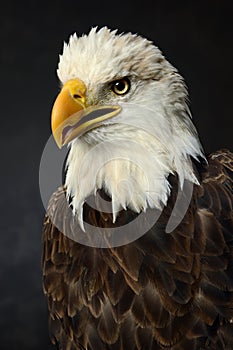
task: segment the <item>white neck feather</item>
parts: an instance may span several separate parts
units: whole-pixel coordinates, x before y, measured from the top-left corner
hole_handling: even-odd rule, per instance
[[[112,124],[95,130],[79,139],[74,140],[71,145],[71,149],[67,161],[67,174],[66,179],[67,193],[72,199],[72,205],[79,218],[82,223],[82,215],[83,205],[86,200],[91,194],[95,194],[98,189],[103,189],[112,199],[113,222],[116,220],[118,210],[129,208],[136,212],[145,211],[147,207],[154,208],[161,208],[162,205],[166,205],[170,192],[168,177],[171,173],[177,173],[182,187],[184,178],[194,183],[198,183],[193,171],[189,155],[195,157],[201,154],[200,144],[197,138],[186,130],[181,130],[176,134],[166,132],[166,145],[161,142],[161,135],[156,136],[142,129],[136,129],[130,125]]]

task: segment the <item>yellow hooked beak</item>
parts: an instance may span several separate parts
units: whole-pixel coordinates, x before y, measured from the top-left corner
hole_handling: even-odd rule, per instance
[[[56,100],[53,106],[51,118],[51,125],[54,138],[59,148],[86,132],[102,124],[101,122],[114,116],[120,112],[121,108],[120,106],[114,106],[110,105],[102,106],[86,106],[86,87],[83,81],[76,79],[68,81],[63,87]]]

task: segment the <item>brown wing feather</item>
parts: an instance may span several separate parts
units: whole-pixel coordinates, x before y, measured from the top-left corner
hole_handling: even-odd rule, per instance
[[[195,232],[205,238],[200,250],[201,272],[201,279],[199,285],[199,292],[195,300],[195,304],[200,318],[198,322],[199,329],[206,329],[211,349],[230,349],[233,345],[232,339],[229,335],[226,330],[229,326],[233,332],[233,268],[233,214],[232,210],[233,190],[233,156],[228,150],[222,150],[210,155],[208,171],[204,173],[202,185],[197,202],[198,209],[196,212],[196,225]]]
[[[61,221],[65,233],[69,224],[64,188],[60,188],[51,198],[44,224],[43,247],[43,268],[44,290],[47,296],[50,319],[51,339],[58,348],[64,350],[90,349],[101,350],[153,350],[166,348],[175,350],[222,349],[233,349],[233,216],[232,209],[233,189],[233,156],[227,149],[210,155],[209,164],[202,174],[203,179],[201,185],[195,187],[191,204],[181,224],[170,234],[165,233],[165,227],[176,198],[177,181],[175,177],[171,178],[173,190],[169,203],[156,224],[149,232],[133,243],[116,248],[101,249],[84,246],[67,237],[52,224],[54,218]],[[95,226],[113,227],[111,214],[101,213],[85,205],[84,218]],[[121,212],[115,225],[125,224],[134,218],[135,214],[128,210]]]

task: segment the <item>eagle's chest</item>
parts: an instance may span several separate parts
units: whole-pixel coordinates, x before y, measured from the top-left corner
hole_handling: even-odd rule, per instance
[[[67,323],[66,328],[88,349],[105,349],[104,344],[114,345],[116,349],[135,349],[135,343],[140,342],[138,348],[146,345],[146,349],[154,349],[160,343],[166,346],[172,342],[178,341],[180,336],[185,333],[193,319],[190,311],[193,306],[193,298],[197,288],[196,284],[198,269],[194,254],[190,252],[190,237],[184,237],[184,230],[178,230],[168,235],[164,229],[166,222],[167,214],[163,213],[152,228],[139,238],[128,243],[118,246],[111,245],[114,241],[109,241],[109,230],[118,227],[126,227],[137,219],[139,215],[127,210],[121,210],[115,224],[112,221],[112,214],[105,209],[100,211],[86,203],[83,210],[86,231],[81,234],[85,239],[86,244],[81,244],[78,240],[81,233],[78,222],[72,221],[72,227],[77,236],[72,239],[55,229],[51,231],[45,241],[45,249],[44,262],[48,261],[45,267],[45,289],[54,296],[51,300],[51,317],[65,319]],[[67,205],[62,226],[68,228],[71,222],[69,217],[70,209]],[[93,246],[94,233],[101,236],[100,246]],[[101,194],[107,205],[111,199]],[[95,231],[89,231],[89,224]],[[65,202],[61,199],[63,207]]]
[[[192,256],[181,257],[175,250],[176,245],[173,236],[165,236],[165,232],[157,230],[156,239],[152,231],[147,233],[140,239],[128,245],[112,248],[94,248],[82,246],[76,243],[77,257],[71,264],[70,269],[74,274],[73,278],[74,284],[69,283],[70,293],[75,293],[75,297],[71,298],[72,305],[69,306],[82,325],[80,331],[80,337],[90,343],[93,337],[99,341],[111,344],[121,340],[126,342],[131,339],[129,344],[124,349],[133,348],[135,340],[138,336],[138,341],[148,341],[148,349],[152,346],[154,337],[162,344],[167,346],[172,340],[176,341],[187,326],[192,322],[190,310],[196,287],[195,278],[191,268],[195,263]],[[148,340],[143,338],[148,333]],[[126,330],[130,323],[130,329]]]

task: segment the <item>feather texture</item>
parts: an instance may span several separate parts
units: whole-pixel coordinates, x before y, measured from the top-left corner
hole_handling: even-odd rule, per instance
[[[204,168],[201,175],[201,184],[195,187],[190,205],[184,218],[177,228],[170,233],[165,233],[166,224],[174,204],[178,178],[170,176],[172,191],[168,203],[159,219],[151,230],[135,241],[121,247],[101,249],[82,245],[67,237],[52,224],[56,215],[62,215],[64,233],[69,223],[66,211],[69,210],[65,196],[66,188],[60,188],[51,198],[44,224],[43,245],[43,271],[44,291],[47,296],[50,318],[50,329],[52,342],[61,350],[93,349],[98,350],[143,350],[161,350],[165,348],[175,350],[198,350],[231,349],[233,345],[233,216],[232,209],[233,189],[233,156],[227,149],[212,154],[209,158],[209,165]],[[110,227],[114,225],[109,213],[100,213],[84,204],[84,219],[96,227]],[[135,215],[131,210],[122,211],[117,218],[115,225],[127,224]]]

